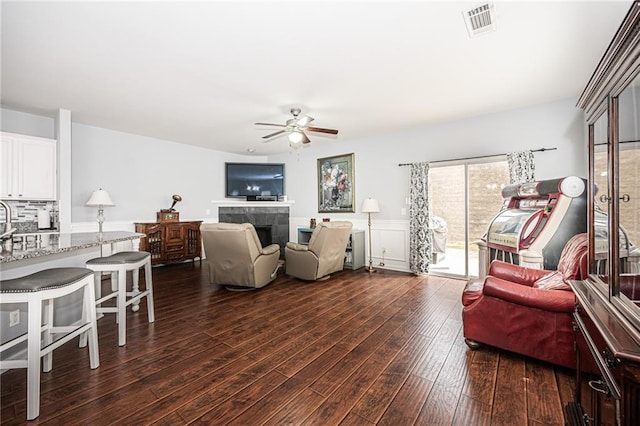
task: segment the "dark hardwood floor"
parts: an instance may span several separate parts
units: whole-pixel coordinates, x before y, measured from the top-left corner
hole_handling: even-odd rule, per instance
[[[148,325],[145,302],[138,313],[127,312],[127,346],[118,347],[114,315],[99,319],[100,367],[90,371],[87,351],[70,342],[54,352],[54,370],[42,374],[40,417],[31,424],[97,425],[108,424],[198,424],[279,425],[285,424],[346,425],[563,425],[562,406],[570,399],[573,385],[572,372],[491,348],[470,351],[463,342],[460,295],[465,282],[439,277],[423,277],[383,271],[370,275],[365,270],[340,272],[327,281],[307,283],[286,277],[282,272],[274,283],[256,292],[232,292],[208,284],[205,265],[199,262],[154,268],[156,322]],[[25,424],[26,370],[10,370],[1,376],[1,424]]]

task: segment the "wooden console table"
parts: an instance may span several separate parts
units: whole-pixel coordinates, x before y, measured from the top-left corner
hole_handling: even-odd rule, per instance
[[[140,243],[140,250],[150,252],[152,259],[152,265],[164,264],[182,262],[186,260],[195,260],[195,258],[201,259],[201,238],[200,229],[201,221],[187,221],[185,222],[164,222],[142,223],[135,223],[135,228],[136,232],[145,234],[147,238],[143,238]]]

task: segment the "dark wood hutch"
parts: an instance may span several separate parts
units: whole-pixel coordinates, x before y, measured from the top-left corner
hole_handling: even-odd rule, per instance
[[[152,265],[166,264],[171,263],[182,262],[189,260],[201,259],[201,238],[200,229],[201,221],[189,221],[181,222],[179,219],[179,213],[171,210],[163,211],[157,213],[157,222],[153,223],[135,223],[135,231],[146,235],[146,238],[142,238],[140,244],[140,250],[150,252]]]
[[[570,283],[576,295],[575,321],[577,360],[575,402],[568,404],[566,411],[567,423],[577,425],[640,425],[640,75],[640,1],[635,0],[628,13],[578,101],[578,106],[584,110],[588,128],[589,172],[589,238],[590,274],[587,280]]]

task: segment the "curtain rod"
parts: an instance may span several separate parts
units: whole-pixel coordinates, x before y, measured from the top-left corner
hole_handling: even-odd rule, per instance
[[[640,142],[640,140],[627,140],[623,141],[620,141],[617,143],[621,144],[632,143],[636,143]],[[607,142],[603,142],[599,143],[596,143],[595,146],[607,145],[609,143]]]
[[[444,160],[432,161],[428,163],[436,163],[454,161],[468,160],[494,157],[504,155],[508,155],[503,153],[504,154],[498,154],[478,156],[461,158]],[[547,151],[556,150],[558,149],[554,147],[555,148],[542,148],[534,150],[531,150],[531,152],[543,152]],[[414,163],[401,163],[397,165],[401,167],[404,166],[409,166]]]

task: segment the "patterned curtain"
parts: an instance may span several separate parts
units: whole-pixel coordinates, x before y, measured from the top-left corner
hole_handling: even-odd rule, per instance
[[[410,270],[416,274],[426,274],[429,270],[432,243],[431,232],[429,226],[429,205],[428,178],[429,164],[424,162],[422,163],[412,163],[410,169]]]
[[[516,152],[507,154],[507,158],[510,177],[510,184],[524,183],[534,181],[535,169],[535,165],[533,152],[529,150],[529,151]]]

